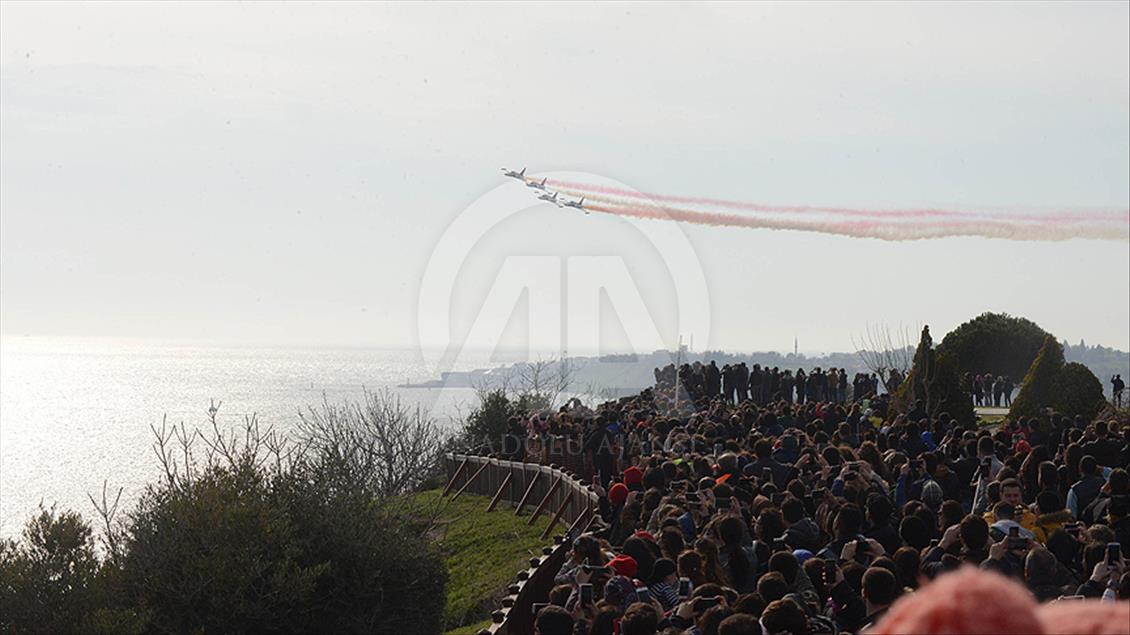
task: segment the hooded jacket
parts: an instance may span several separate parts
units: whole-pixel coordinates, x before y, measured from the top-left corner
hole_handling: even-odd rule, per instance
[[[1041,544],[1046,543],[1048,536],[1056,530],[1062,528],[1067,522],[1071,522],[1074,518],[1069,510],[1064,509],[1047,514],[1042,514],[1037,517],[1033,531],[1037,539]]]
[[[820,529],[812,519],[806,516],[795,523],[788,528],[785,533],[786,542],[793,548],[805,549],[814,552],[818,551],[822,545],[820,539]]]

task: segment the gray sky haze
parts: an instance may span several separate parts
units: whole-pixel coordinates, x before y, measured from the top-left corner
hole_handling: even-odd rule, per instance
[[[487,195],[528,206],[477,241],[457,286],[467,307],[482,299],[506,257],[524,254],[621,255],[639,286],[671,294],[654,248],[624,219],[537,206],[517,182],[504,185],[499,166],[599,175],[642,191],[779,204],[1027,210],[1130,209],[1130,3],[541,4],[43,3],[0,3],[0,329],[6,335],[94,335],[275,343],[413,346],[421,281],[440,237],[467,208]],[[936,336],[986,310],[1028,317],[1062,338],[1130,349],[1130,246],[1118,241],[1025,242],[971,238],[894,242],[797,232],[677,225],[702,268],[710,304],[709,342],[696,338],[696,349],[791,350],[794,336],[810,352],[847,350],[869,323],[930,324]],[[680,330],[667,316],[657,319],[665,334]]]

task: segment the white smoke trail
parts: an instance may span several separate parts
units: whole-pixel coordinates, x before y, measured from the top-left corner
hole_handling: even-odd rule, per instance
[[[1130,242],[1130,232],[1125,228],[1106,223],[1087,222],[1071,224],[1061,223],[1020,223],[992,220],[963,219],[927,222],[895,222],[871,220],[822,220],[807,218],[777,218],[701,211],[673,206],[594,203],[584,206],[590,211],[637,218],[686,222],[704,225],[804,231],[861,238],[873,238],[891,241],[902,241],[966,236],[1026,241],[1061,241],[1075,238]]]

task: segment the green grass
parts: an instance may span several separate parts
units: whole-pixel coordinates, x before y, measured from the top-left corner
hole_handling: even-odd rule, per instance
[[[447,632],[445,635],[476,635],[480,629],[491,627],[492,622],[489,618],[480,622],[455,628]]]
[[[518,571],[527,567],[529,558],[541,554],[541,548],[551,543],[551,539],[542,540],[540,536],[548,523],[548,515],[544,513],[532,527],[526,525],[530,512],[515,517],[512,506],[502,502],[491,514],[485,511],[490,498],[465,493],[446,507],[441,516],[440,544],[449,573],[444,615],[445,628],[454,633],[473,633],[489,624],[489,615]],[[429,490],[415,495],[417,501],[425,507],[435,506],[440,496],[440,490]]]

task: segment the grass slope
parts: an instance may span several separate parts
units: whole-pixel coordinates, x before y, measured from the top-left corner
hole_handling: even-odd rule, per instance
[[[548,523],[548,515],[544,513],[532,527],[527,525],[529,510],[522,516],[515,516],[512,506],[502,502],[492,513],[485,512],[490,498],[463,493],[446,507],[441,515],[442,525],[439,541],[450,576],[448,583],[444,614],[445,628],[458,633],[472,633],[489,624],[489,615],[518,571],[527,567],[529,558],[540,554],[543,546],[550,544],[551,539],[541,540],[540,535]],[[435,505],[440,497],[440,490],[429,490],[415,495],[418,502],[427,507]]]

